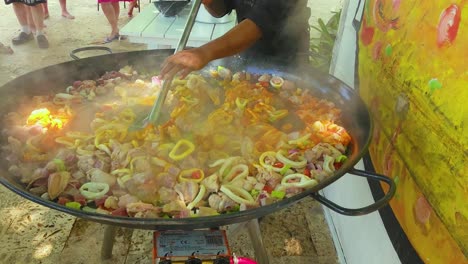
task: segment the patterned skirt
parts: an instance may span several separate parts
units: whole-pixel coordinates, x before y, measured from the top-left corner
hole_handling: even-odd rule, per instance
[[[44,0],[4,0],[5,4],[18,3],[22,3],[30,6],[34,6],[38,4],[46,3],[48,1]]]

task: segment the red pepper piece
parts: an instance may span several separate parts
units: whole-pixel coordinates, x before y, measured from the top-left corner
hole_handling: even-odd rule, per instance
[[[273,165],[273,167],[279,168],[283,168],[284,166],[285,165],[281,162],[275,162]]]
[[[202,176],[200,171],[198,170],[197,170],[193,172],[192,173],[191,177],[194,179],[200,179]]]
[[[341,168],[342,164],[342,163],[335,162],[334,165],[335,169],[337,170]]]
[[[263,189],[263,191],[265,191],[270,194],[272,194],[270,193],[274,190],[273,189],[271,186],[267,185],[265,185]]]
[[[69,202],[71,202],[71,200],[65,197],[61,196],[60,198],[59,196],[57,203],[63,205],[64,205]]]

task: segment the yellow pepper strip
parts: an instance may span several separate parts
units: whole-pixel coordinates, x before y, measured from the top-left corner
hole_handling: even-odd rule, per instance
[[[111,155],[111,151],[105,144],[101,144],[97,146],[97,148],[103,151],[109,155]]]
[[[293,145],[306,145],[311,135],[310,133],[307,134],[297,139],[288,141],[288,144]]]
[[[89,155],[93,155],[94,153],[94,151],[88,150],[83,149],[82,147],[78,147],[76,150],[76,153],[79,155],[85,156]]]
[[[236,105],[240,110],[244,110],[248,102],[248,100],[246,99],[237,97],[235,101]]]
[[[183,139],[179,140],[169,154],[169,157],[174,160],[177,161],[181,160],[185,158],[192,153],[195,149],[195,145],[191,142],[187,140]],[[182,147],[183,146],[187,147],[185,148],[187,149],[179,154],[178,153]]]
[[[234,180],[243,179],[247,177],[249,173],[249,169],[247,165],[243,164],[239,164],[234,166],[233,166],[229,173],[228,172],[227,176],[222,179],[223,182],[230,182]]]
[[[293,174],[290,174],[286,176],[282,179],[281,184],[282,186],[287,188],[291,187],[306,188],[311,188],[319,183],[314,179],[312,179],[307,176],[303,174],[297,173]],[[299,182],[287,182],[290,180],[299,180]]]
[[[221,193],[222,192],[235,202],[240,204],[253,205],[255,204],[255,201],[251,194],[242,188],[237,186],[231,185],[222,185],[220,189]]]
[[[166,161],[157,157],[152,157],[151,159],[151,163],[155,165],[160,167],[165,168],[165,167],[170,165],[171,164]]]
[[[131,174],[131,170],[126,168],[122,168],[124,169],[116,169],[111,172],[111,175],[115,175],[120,176]]]
[[[286,109],[282,109],[284,110],[278,110],[269,112],[269,121],[272,122],[273,122],[282,118],[286,117],[288,114],[288,110]]]
[[[121,188],[125,188],[125,183],[133,177],[129,174],[127,175],[125,175],[121,177],[117,178],[117,182],[118,184]]]
[[[91,182],[87,182],[81,186],[79,190],[80,192],[86,199],[91,200],[102,198],[109,190],[109,185],[105,183]]]
[[[206,187],[204,185],[200,185],[200,189],[197,195],[194,200],[187,205],[187,209],[191,210],[192,209],[202,200],[206,192]]]
[[[284,151],[278,151],[276,154],[276,158],[284,164],[286,165],[290,165],[293,168],[303,168],[306,166],[307,162],[307,161],[302,155],[298,156],[299,160],[300,161],[293,161],[285,157],[282,153]]]
[[[186,182],[191,181],[197,183],[201,182],[204,178],[204,171],[200,169],[196,168],[192,169],[189,169],[181,171],[178,178],[179,182]]]
[[[69,141],[71,140],[67,137],[59,137],[55,139],[55,142],[66,146],[69,147],[74,147],[74,143]],[[27,143],[28,145],[28,142]]]

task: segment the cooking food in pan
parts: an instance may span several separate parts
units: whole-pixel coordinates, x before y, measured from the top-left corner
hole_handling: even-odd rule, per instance
[[[312,187],[333,174],[346,160],[347,149],[351,139],[344,127],[340,126],[340,111],[332,102],[312,96],[310,90],[280,76],[242,72],[233,73],[227,68],[219,67],[207,73],[193,73],[183,80],[175,79],[164,109],[166,115],[160,124],[154,124],[141,131],[129,131],[128,128],[144,114],[157,96],[162,83],[157,77],[143,76],[128,66],[117,72],[108,72],[96,80],[79,80],[59,93],[36,96],[18,106],[17,111],[5,115],[3,156],[8,162],[9,170],[31,193],[74,209],[120,216],[155,218],[179,218],[217,215],[260,207],[294,195]]]

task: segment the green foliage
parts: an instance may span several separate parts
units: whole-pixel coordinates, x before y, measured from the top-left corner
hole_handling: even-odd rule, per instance
[[[336,37],[338,29],[341,14],[341,10],[337,12],[332,12],[333,14],[326,24],[325,24],[323,20],[319,18],[318,21],[318,26],[311,26],[311,31],[314,30],[318,31],[320,34],[318,38],[312,38],[310,44],[310,64],[314,67],[327,73],[329,70],[332,57],[334,44]]]

